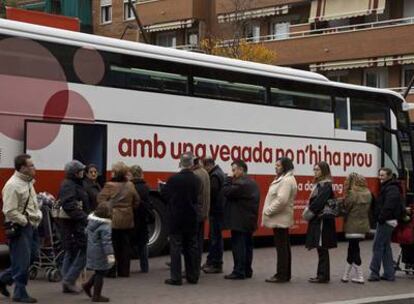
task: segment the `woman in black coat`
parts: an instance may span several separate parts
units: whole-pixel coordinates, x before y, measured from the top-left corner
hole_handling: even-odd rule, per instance
[[[83,186],[88,195],[89,199],[89,205],[90,203],[89,210],[91,212],[95,210],[97,206],[97,197],[99,193],[102,189],[100,185],[97,180],[99,173],[96,165],[92,164],[90,164],[86,167],[85,172],[85,177],[83,180]]]
[[[132,235],[131,240],[132,245],[137,247],[138,256],[140,261],[140,267],[142,273],[146,273],[149,271],[148,254],[148,249],[149,233],[148,224],[152,223],[154,219],[153,214],[153,206],[150,200],[150,189],[146,183],[144,179],[144,174],[142,169],[139,165],[135,165],[129,168],[132,175],[131,181],[134,185],[141,199],[141,203],[139,207],[134,211],[134,220],[135,224]]]
[[[313,217],[309,220],[306,238],[306,247],[310,250],[317,247],[319,261],[318,264],[317,276],[308,280],[313,283],[328,283],[330,279],[330,274],[329,249],[337,247],[336,231],[335,224],[335,218],[329,217],[322,217],[322,212],[328,200],[334,197],[331,174],[329,166],[326,162],[321,162],[314,166],[314,187],[310,196],[308,208],[313,215]]]

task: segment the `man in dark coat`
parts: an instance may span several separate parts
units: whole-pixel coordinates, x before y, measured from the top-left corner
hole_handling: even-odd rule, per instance
[[[371,272],[368,281],[379,281],[380,279],[388,281],[395,281],[395,271],[393,263],[393,258],[391,246],[391,238],[393,230],[397,225],[402,213],[403,208],[400,186],[397,179],[393,179],[392,170],[388,168],[381,168],[379,171],[379,177],[381,184],[380,194],[377,200],[374,209],[374,218],[377,222],[376,230],[373,247],[373,254],[370,266],[370,270]],[[384,274],[380,276],[381,263],[383,264]]]
[[[168,205],[169,223],[169,238],[170,246],[171,266],[170,270],[171,278],[164,281],[170,285],[182,285],[181,254],[183,252],[185,263],[186,279],[188,283],[195,284],[199,281],[200,267],[198,256],[197,228],[198,226],[198,197],[200,186],[200,181],[197,177],[191,170],[193,163],[193,159],[192,155],[188,153],[184,153],[180,159],[180,165],[181,171],[169,178],[167,182],[161,189],[161,195]]]
[[[202,268],[205,273],[222,273],[223,255],[223,240],[222,235],[223,223],[224,201],[223,189],[225,177],[225,175],[221,168],[216,164],[213,158],[210,157],[203,160],[204,168],[208,171],[210,178],[210,201],[209,224],[209,251],[206,262]]]
[[[260,193],[259,188],[256,182],[247,176],[247,166],[245,162],[241,160],[237,160],[232,163],[232,172],[233,176],[227,178],[223,189],[224,195],[226,199],[225,214],[225,227],[231,230],[231,239],[234,264],[233,272],[225,277],[225,279],[231,279],[235,280],[240,279],[251,278],[253,274],[252,266],[253,252],[253,232],[257,229],[257,225],[260,197]]]
[[[62,268],[62,273],[63,277],[62,284],[64,293],[78,293],[82,290],[76,286],[76,282],[86,264],[86,252],[87,240],[85,230],[87,223],[87,216],[89,212],[88,206],[89,206],[88,196],[82,185],[82,180],[84,173],[85,166],[80,162],[75,160],[65,164],[65,171],[66,177],[61,185],[59,193],[59,198],[62,208],[60,215],[59,226],[61,230],[62,243],[65,253]]]

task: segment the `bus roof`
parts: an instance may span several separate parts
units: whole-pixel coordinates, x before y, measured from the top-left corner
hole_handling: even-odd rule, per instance
[[[268,76],[297,81],[301,81],[330,86],[344,89],[364,91],[372,93],[388,94],[398,98],[402,102],[404,101],[403,97],[394,91],[331,81],[324,76],[317,73],[290,68],[257,63],[222,57],[191,52],[135,42],[100,36],[70,31],[9,20],[0,19],[0,33],[28,38],[89,48],[94,48],[100,50],[134,55],[163,60],[170,60],[187,64],[212,67],[239,72]]]

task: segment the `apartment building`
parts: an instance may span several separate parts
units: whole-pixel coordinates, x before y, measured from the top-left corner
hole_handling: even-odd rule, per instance
[[[200,41],[208,37],[228,40],[241,37],[250,43],[262,43],[277,53],[277,64],[318,72],[333,80],[376,87],[387,88],[402,92],[414,73],[414,0],[249,0],[134,0],[133,2],[151,43],[162,46],[193,50],[198,48]],[[124,39],[136,41],[142,40],[131,12],[128,7],[128,0],[93,0],[93,25],[95,34],[120,38],[125,31]],[[408,100],[414,101],[414,89]]]

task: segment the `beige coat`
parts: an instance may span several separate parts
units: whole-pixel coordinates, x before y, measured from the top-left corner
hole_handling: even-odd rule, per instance
[[[207,172],[204,168],[200,167],[196,169],[192,172],[200,179],[200,190],[198,195],[199,221],[203,221],[207,219],[209,214],[210,206],[210,180],[208,172]]]
[[[112,203],[112,208],[113,212],[112,217],[112,229],[130,229],[134,228],[134,209],[138,208],[140,201],[140,197],[136,190],[134,185],[130,182],[116,182],[110,181],[105,184],[101,192],[98,194],[97,199],[98,204],[105,201],[109,201],[114,200]],[[116,196],[120,196],[117,198]]]
[[[262,218],[262,225],[268,228],[290,228],[294,223],[294,202],[297,192],[297,183],[292,171],[290,171],[273,181],[270,186],[264,204]]]
[[[3,211],[6,221],[13,222],[25,227],[29,221],[31,225],[37,227],[42,219],[42,214],[38,206],[36,194],[33,184],[34,184],[34,180],[27,176],[21,173],[16,171],[10,179],[6,183],[2,191]],[[24,215],[22,214],[27,200],[28,200],[27,207]],[[28,197],[30,192],[30,198]]]

